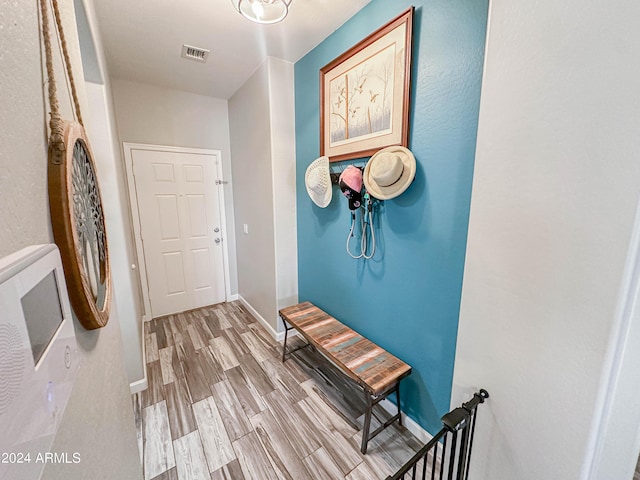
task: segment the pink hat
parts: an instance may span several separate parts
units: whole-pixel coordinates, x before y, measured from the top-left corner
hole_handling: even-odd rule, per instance
[[[361,206],[362,198],[361,192],[363,184],[363,178],[361,169],[350,164],[341,174],[339,180],[339,185],[344,196],[349,199],[349,209],[354,210]]]

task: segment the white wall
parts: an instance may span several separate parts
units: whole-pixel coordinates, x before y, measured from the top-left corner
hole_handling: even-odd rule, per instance
[[[236,234],[238,273],[238,290],[241,297],[247,302],[276,330],[277,308],[273,187],[272,180],[272,149],[269,98],[268,64],[264,63],[240,89],[229,99],[229,118],[231,137],[233,180],[233,189],[236,218]],[[248,234],[243,233],[243,224],[248,226]]]
[[[262,318],[275,335],[282,329],[278,314],[280,308],[297,303],[298,299],[296,199],[295,181],[294,68],[292,63],[269,57],[252,76],[229,100],[229,107],[236,215],[239,295],[255,314]],[[242,230],[245,223],[248,228],[248,235]]]
[[[136,391],[145,388],[146,382],[142,344],[142,300],[137,273],[130,267],[138,263],[130,233],[131,218],[123,166],[117,141],[117,131],[114,115],[110,81],[99,33],[99,29],[92,4],[88,2],[86,8],[81,0],[74,0],[85,80],[88,108],[88,119],[85,123],[92,147],[97,154],[95,160],[103,198],[109,200],[104,202],[105,221],[108,235],[113,289],[117,302],[118,315],[122,334],[124,362],[129,382]]]
[[[272,174],[274,205],[276,271],[277,309],[298,303],[298,286],[296,192],[295,133],[294,67],[292,63],[269,57],[267,63],[269,86],[271,138]]]
[[[223,178],[233,186],[229,137],[229,119],[227,101],[185,92],[113,78],[112,82],[117,122],[121,149],[124,142],[221,150],[222,155]],[[232,188],[225,188],[226,218],[227,222],[225,234],[229,256],[230,289],[232,296],[237,293],[238,287],[235,243],[234,208]]]
[[[79,464],[47,464],[41,480],[129,479],[134,480],[143,478],[138,449],[134,417],[128,383],[125,375],[118,303],[115,297],[108,326],[96,331],[86,331],[75,320],[76,334],[82,357],[82,362],[72,395],[66,408],[64,416],[51,448],[51,452],[79,452],[81,460]]]
[[[43,69],[41,65],[38,12],[38,2],[17,3],[7,0],[0,0],[0,93],[0,217],[0,255],[5,255],[27,245],[52,242],[47,193],[47,132],[45,126],[45,105],[43,93]],[[77,465],[47,465],[43,475],[47,480],[62,478],[70,480],[103,477],[107,471],[114,478],[141,478],[132,408],[122,360],[122,344],[116,306],[106,328],[86,332],[76,320],[75,325],[83,362],[70,399],[52,448],[56,452],[80,452],[82,462]],[[82,110],[88,121],[96,121],[89,113],[82,78],[82,70],[72,0],[60,0],[60,6],[75,75],[80,81],[78,87]],[[64,118],[72,118],[57,43],[54,38],[54,51],[59,94]],[[104,152],[93,150],[97,157]]]
[[[636,212],[635,226],[621,290],[617,314],[613,326],[606,358],[603,368],[605,374],[601,377],[601,383],[595,416],[592,421],[591,443],[583,470],[584,474],[582,478],[592,480],[608,480],[612,478],[631,479],[635,470],[640,448],[640,409],[636,408],[637,400],[640,389],[638,381],[638,365],[640,365],[640,205]]]
[[[640,63],[639,4],[631,2],[604,2],[556,1],[493,0],[490,13],[468,241],[452,399],[453,406],[474,388],[485,387],[492,397],[481,409],[471,474],[475,479],[506,480],[571,479],[586,478],[596,426],[592,426],[609,372],[608,356],[609,342],[620,311],[620,291],[640,188]],[[627,480],[624,474],[637,455],[635,441],[618,453],[617,467],[604,478]],[[635,436],[637,423],[626,426]]]
[[[109,114],[113,113],[108,100],[107,87],[89,82],[85,85],[89,109],[95,120],[86,126],[94,149],[103,153],[96,157],[96,167],[101,180],[101,191],[103,198],[107,199],[104,207],[111,261],[112,283],[115,296],[118,300],[118,315],[121,320],[124,360],[129,383],[134,384],[145,380],[144,363],[141,337],[142,333],[142,304],[137,275],[132,275],[131,265],[138,264],[129,233],[131,224],[128,203],[128,198],[123,190],[125,186],[120,151],[113,148],[115,130],[111,130]]]

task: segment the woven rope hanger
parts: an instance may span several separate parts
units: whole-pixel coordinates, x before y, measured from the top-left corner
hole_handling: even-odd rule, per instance
[[[46,65],[48,81],[48,96],[51,111],[49,125],[51,131],[49,141],[53,147],[54,151],[62,153],[65,149],[64,134],[65,123],[60,114],[60,105],[57,96],[57,87],[53,63],[53,57],[51,41],[51,34],[48,16],[47,0],[40,0],[43,33],[46,58]],[[60,38],[65,65],[71,89],[74,110],[75,116],[80,124],[84,126],[79,102],[65,36],[58,4],[58,0],[52,0],[55,21]]]
[[[51,33],[49,23],[48,0],[40,0],[43,40],[45,49],[50,111],[49,125],[50,129],[48,153],[49,163],[48,168],[49,200],[53,235],[61,254],[70,301],[78,319],[86,329],[93,329],[105,326],[109,318],[111,298],[111,282],[109,260],[102,202],[89,143],[84,129],[80,106],[58,4],[58,0],[52,0],[54,16],[62,48],[63,59],[70,86],[74,114],[77,122],[64,120],[61,115],[54,69]]]

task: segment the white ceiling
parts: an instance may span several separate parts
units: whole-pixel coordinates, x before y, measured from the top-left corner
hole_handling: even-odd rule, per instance
[[[247,20],[234,10],[230,0],[102,0],[94,2],[110,73],[114,77],[226,99],[240,88],[268,55],[294,62],[312,49],[371,0],[293,0],[288,17],[283,22],[273,25],[258,25]],[[181,58],[181,49],[183,44],[207,49],[211,51],[205,64]]]

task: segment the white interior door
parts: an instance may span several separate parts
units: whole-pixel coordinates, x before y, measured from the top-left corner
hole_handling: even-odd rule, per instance
[[[210,155],[150,150],[132,150],[132,165],[135,186],[152,318],[219,303],[225,300],[224,272],[221,217],[216,184],[216,166],[219,159],[214,155]]]

